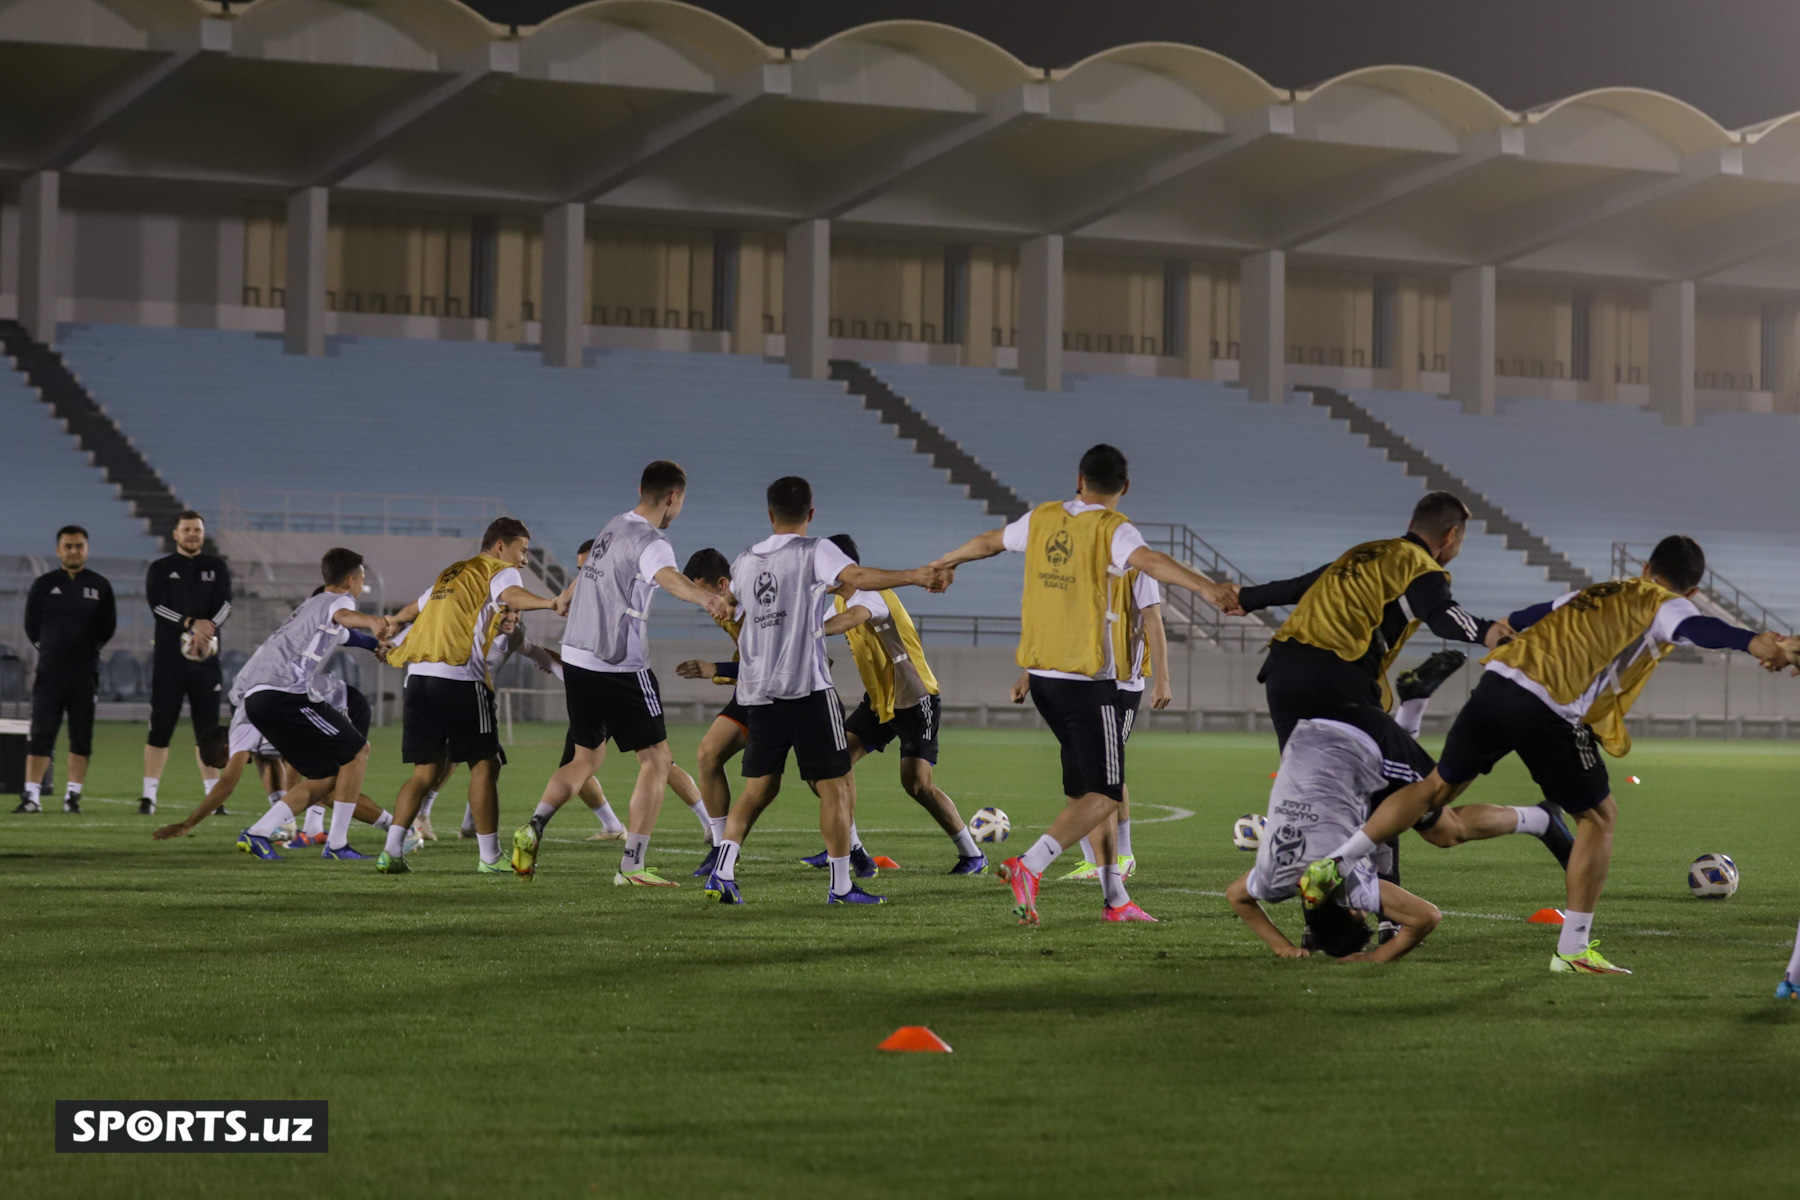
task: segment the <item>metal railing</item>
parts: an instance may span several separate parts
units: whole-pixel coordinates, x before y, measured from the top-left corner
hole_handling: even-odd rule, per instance
[[[221,529],[265,532],[326,533],[463,538],[478,538],[491,520],[509,514],[504,505],[492,498],[369,493],[231,489],[221,491],[218,524]]]
[[[1795,633],[1791,623],[1773,611],[1731,580],[1709,568],[1700,586],[1700,595],[1722,611],[1724,615],[1744,624],[1789,636]],[[1637,553],[1629,543],[1615,542],[1612,547],[1612,574],[1615,579],[1641,574],[1647,555]]]

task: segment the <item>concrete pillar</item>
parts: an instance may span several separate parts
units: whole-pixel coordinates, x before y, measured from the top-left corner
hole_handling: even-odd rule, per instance
[[[1421,389],[1422,315],[1422,298],[1418,277],[1402,276],[1395,280],[1394,319],[1389,350],[1389,360],[1396,390],[1417,391]]]
[[[285,295],[285,350],[291,354],[318,356],[325,351],[326,292],[329,191],[322,187],[308,187],[290,196],[287,209],[287,279]]]
[[[828,379],[831,245],[829,219],[808,219],[790,227],[787,235],[784,288],[784,321],[787,361],[792,378]]]
[[[492,310],[489,316],[489,341],[516,344],[524,342],[524,305],[526,298],[527,243],[525,217],[501,216],[496,221],[494,236]]]
[[[57,171],[41,171],[25,178],[21,190],[18,319],[31,337],[46,345],[53,345],[56,338],[58,307],[60,208],[59,196],[60,176]]]
[[[580,203],[564,203],[546,211],[542,221],[542,271],[541,353],[545,365],[561,367],[582,367],[585,342],[585,311],[586,207]]]
[[[1284,251],[1272,250],[1248,256],[1240,263],[1240,382],[1256,402],[1281,403],[1286,397],[1286,288]]]
[[[1764,324],[1764,336],[1774,339],[1766,355],[1774,369],[1774,377],[1763,382],[1763,387],[1771,392],[1775,410],[1779,412],[1800,412],[1800,335],[1800,307],[1789,302],[1769,305]]]
[[[1032,238],[1021,245],[1019,263],[1019,323],[1017,339],[1019,369],[1028,390],[1061,391],[1062,379],[1064,304],[1063,236],[1052,234]]]
[[[765,307],[767,257],[760,234],[739,238],[737,249],[736,294],[731,348],[734,354],[762,355],[765,351],[763,318]]]
[[[1451,313],[1450,398],[1459,402],[1466,413],[1492,416],[1495,411],[1496,291],[1495,268],[1489,264],[1454,272],[1451,283]]]
[[[968,280],[962,351],[962,365],[990,368],[994,366],[995,282],[995,268],[992,248],[984,245],[970,245],[967,262]]]
[[[1187,273],[1181,347],[1183,375],[1191,379],[1213,379],[1212,329],[1213,319],[1213,285],[1211,263],[1201,260],[1190,260],[1187,265]]]
[[[1691,426],[1694,422],[1695,401],[1696,325],[1695,284],[1689,279],[1659,285],[1651,290],[1649,341],[1649,407],[1662,415],[1665,424]]]
[[[1592,294],[1589,304],[1589,355],[1587,367],[1588,380],[1587,397],[1593,402],[1616,403],[1619,379],[1620,307],[1616,297],[1610,292],[1597,290]]]

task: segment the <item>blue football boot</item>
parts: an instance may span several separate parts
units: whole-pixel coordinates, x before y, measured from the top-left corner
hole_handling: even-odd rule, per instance
[[[801,859],[804,864],[817,869],[827,868],[829,856],[828,851],[823,850],[818,853]]]
[[[840,894],[828,892],[827,905],[849,904],[858,905],[880,905],[885,903],[886,898],[865,891],[853,883],[847,892]]]
[[[1774,997],[1778,999],[1795,999],[1800,1000],[1800,985],[1783,978],[1775,990]]]
[[[334,849],[328,845],[322,848],[321,858],[325,860],[360,861],[368,860],[370,856],[360,853],[346,843],[342,848]]]
[[[735,880],[721,879],[715,871],[707,879],[703,894],[709,899],[714,900],[723,905],[742,905],[744,901]]]
[[[276,852],[268,838],[260,835],[255,835],[247,829],[240,832],[236,845],[239,850],[264,861],[281,861],[284,857]]]
[[[978,875],[983,873],[989,865],[985,855],[979,853],[973,856],[959,856],[957,863],[950,869],[949,874],[955,876]]]
[[[855,877],[864,879],[875,877],[879,872],[879,868],[865,849],[860,845],[852,848],[850,856],[852,871]]]
[[[709,849],[702,862],[696,870],[692,872],[692,877],[699,878],[709,878],[716,866],[720,855],[720,847],[714,846]]]

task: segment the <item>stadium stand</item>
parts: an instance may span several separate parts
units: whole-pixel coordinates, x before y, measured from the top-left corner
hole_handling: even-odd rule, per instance
[[[286,356],[278,339],[246,333],[95,325],[64,327],[63,351],[84,382],[181,495],[208,512],[226,489],[366,492],[491,497],[533,527],[537,543],[571,564],[575,546],[631,502],[642,465],[661,456],[681,461],[692,479],[687,507],[671,533],[679,556],[710,544],[732,556],[767,533],[763,490],[778,475],[803,473],[816,487],[819,533],[852,532],[871,564],[917,566],[994,522],[837,383],[790,380],[785,366],[746,356],[619,350],[589,352],[586,372],[546,368],[535,353],[492,343],[335,338],[325,358]],[[951,596],[917,599],[928,611],[988,615],[1016,611],[1017,587],[992,573],[969,572]]]
[[[1800,538],[1792,526],[1793,464],[1800,453],[1800,425],[1789,415],[1723,411],[1703,412],[1694,427],[1669,427],[1655,413],[1635,407],[1522,398],[1502,400],[1494,418],[1470,417],[1452,402],[1422,394],[1358,391],[1351,398],[1414,444],[1443,461],[1597,578],[1610,577],[1612,543],[1630,542],[1640,555],[1665,534],[1684,531],[1702,542],[1712,567],[1790,621],[1800,620]]]
[[[1257,580],[1296,575],[1332,558],[1357,541],[1392,535],[1423,491],[1421,483],[1350,435],[1322,409],[1298,400],[1278,405],[1253,404],[1242,390],[1219,382],[1109,376],[1067,376],[1063,393],[1028,392],[1017,376],[973,368],[880,364],[873,368],[881,378],[1030,503],[1073,493],[1076,457],[1089,443],[1105,440],[1119,445],[1132,461],[1134,482],[1123,508],[1138,520],[1187,523]],[[1458,595],[1474,612],[1503,614],[1553,593],[1541,570],[1526,566],[1520,553],[1507,551],[1499,538],[1478,533],[1452,568]]]
[[[0,425],[6,432],[6,469],[0,473],[0,501],[9,517],[0,527],[0,552],[53,556],[56,529],[66,524],[80,524],[89,530],[94,554],[115,557],[159,554],[158,544],[98,469],[89,463],[76,444],[16,372],[0,368]]]

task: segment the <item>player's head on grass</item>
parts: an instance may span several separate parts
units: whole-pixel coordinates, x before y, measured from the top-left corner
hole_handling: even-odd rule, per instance
[[[1111,505],[1128,492],[1130,484],[1127,459],[1123,452],[1110,444],[1101,443],[1089,448],[1081,457],[1078,469],[1077,494],[1087,502]]]
[[[813,516],[813,491],[808,481],[798,476],[785,476],[768,485],[766,493],[767,508],[772,527],[777,533],[790,532],[803,532]]]
[[[1371,938],[1371,931],[1363,913],[1335,903],[1325,903],[1314,909],[1304,910],[1304,920],[1311,948],[1335,958],[1342,958],[1361,952]]]
[[[197,740],[197,748],[200,759],[204,765],[211,769],[222,770],[227,766],[229,759],[229,728],[223,725],[218,725],[201,734]]]
[[[683,569],[683,574],[694,583],[712,592],[722,593],[729,584],[730,564],[723,554],[715,548],[708,547],[697,551],[690,557]]]
[[[71,524],[63,527],[57,531],[56,550],[61,566],[71,574],[81,571],[85,566],[89,551],[89,536],[86,528]]]
[[[524,564],[531,539],[531,533],[524,523],[513,517],[499,517],[489,524],[483,535],[482,551],[515,567]]]
[[[1706,559],[1703,549],[1693,538],[1683,535],[1671,535],[1661,540],[1646,561],[1643,574],[1648,578],[1681,595],[1690,595],[1697,590],[1706,573]]]
[[[190,509],[178,512],[172,532],[173,539],[179,552],[186,556],[191,557],[199,554],[204,544],[206,535],[204,517],[198,512]]]
[[[860,565],[860,555],[858,546],[852,537],[846,533],[838,533],[830,536],[828,540],[844,553],[852,562]]]
[[[327,551],[322,557],[320,566],[325,589],[346,594],[358,595],[362,592],[365,576],[364,558],[358,553],[343,547],[335,547]]]
[[[1464,542],[1470,510],[1461,498],[1449,492],[1436,491],[1426,495],[1416,504],[1407,530],[1424,542],[1427,550],[1440,565],[1447,564],[1459,554]]]
[[[677,463],[667,460],[657,460],[645,466],[640,479],[640,501],[635,511],[659,529],[666,529],[679,515],[683,507],[687,478],[684,470]]]

